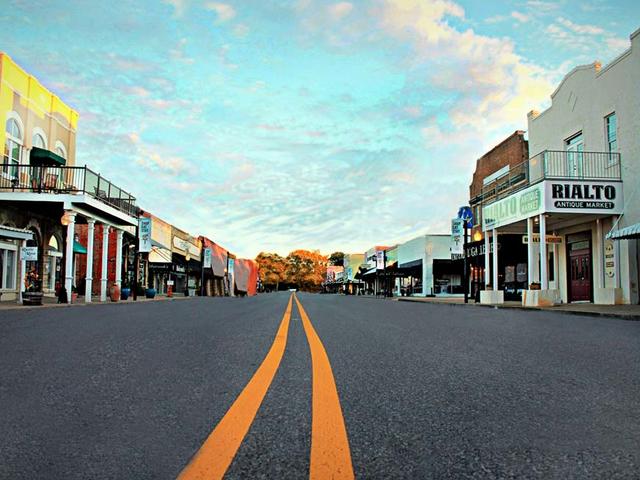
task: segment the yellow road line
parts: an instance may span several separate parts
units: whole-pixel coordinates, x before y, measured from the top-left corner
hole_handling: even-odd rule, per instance
[[[178,477],[179,480],[212,479],[221,479],[229,467],[250,427],[279,366],[285,350],[292,308],[292,297],[291,295],[284,315],[271,348],[257,371],[201,447]]]
[[[313,377],[312,386],[312,424],[310,470],[309,476],[311,480],[343,479],[353,479],[354,475],[348,439],[337,390],[330,363],[325,349],[301,303],[296,295],[295,299],[300,314],[311,352]]]

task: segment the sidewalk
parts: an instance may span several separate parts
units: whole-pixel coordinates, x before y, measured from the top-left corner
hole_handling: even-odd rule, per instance
[[[471,299],[468,304],[464,304],[463,298],[431,297],[398,297],[396,301],[403,301],[446,305],[471,308],[472,307],[483,307],[505,309],[536,310],[577,315],[598,316],[619,318],[629,320],[640,321],[640,305],[599,305],[588,303],[565,304],[549,307],[523,307],[520,301],[508,301],[501,305],[483,305],[476,303]]]
[[[21,310],[51,308],[64,308],[90,306],[109,305],[122,305],[139,303],[165,301],[169,301],[189,299],[197,297],[186,297],[181,295],[172,297],[162,296],[157,296],[152,299],[147,298],[143,296],[139,296],[137,301],[134,301],[132,296],[127,300],[122,300],[118,302],[113,302],[108,299],[107,302],[100,302],[99,296],[94,296],[91,303],[85,303],[84,297],[79,297],[75,303],[69,304],[59,304],[56,297],[43,296],[43,304],[39,306],[35,305],[22,305],[13,300],[11,301],[0,301],[0,311],[17,309]]]

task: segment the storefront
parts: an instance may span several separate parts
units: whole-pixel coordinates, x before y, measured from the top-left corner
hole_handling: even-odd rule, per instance
[[[21,247],[26,246],[28,241],[33,239],[33,233],[29,230],[0,225],[0,300],[16,300],[18,297],[23,285],[21,279],[26,269],[26,261],[21,264],[20,257]]]
[[[179,229],[172,227],[172,241],[171,245],[172,257],[172,266],[171,279],[174,283],[174,292],[179,294],[181,293],[188,296],[200,295],[200,285],[202,274],[201,249],[201,244],[198,239]]]

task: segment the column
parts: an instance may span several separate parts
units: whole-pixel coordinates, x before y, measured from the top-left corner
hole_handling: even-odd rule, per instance
[[[87,256],[86,271],[85,294],[85,303],[90,303],[92,299],[92,291],[93,269],[94,242],[95,224],[95,219],[87,219],[88,230],[87,239]]]
[[[23,298],[23,294],[26,289],[25,283],[26,271],[26,261],[22,255],[22,251],[19,249],[17,253],[20,257],[20,275],[18,278],[19,284],[19,288],[18,303],[22,305]],[[21,243],[21,247],[27,247],[27,240],[23,240]]]
[[[529,289],[532,282],[534,282],[534,259],[533,236],[534,235],[533,228],[533,218],[529,217],[527,220],[527,232],[528,240],[527,244],[528,264],[528,269],[527,267],[528,275],[528,282],[527,289]]]
[[[484,270],[485,268],[484,279],[485,287],[491,283],[490,278],[490,256],[489,258],[490,252],[490,246],[489,231],[484,232],[485,257],[485,261]]]
[[[73,280],[73,262],[74,252],[73,252],[75,237],[75,221],[76,213],[70,210],[65,211],[65,216],[67,220],[66,244],[65,259],[65,286],[67,293],[67,299],[68,303],[71,303]]]
[[[492,233],[493,239],[493,290],[496,291],[499,289],[498,286],[498,233],[496,229],[493,229]]]
[[[604,250],[603,231],[601,219],[598,218],[596,221],[596,242],[594,255],[597,260],[598,266],[598,273],[597,278],[594,274],[595,284],[596,288],[605,288],[604,266],[605,268],[604,254]]]
[[[541,290],[548,290],[548,276],[547,272],[548,268],[547,249],[546,238],[546,217],[544,213],[539,215],[540,243],[540,268]]]
[[[102,246],[101,281],[101,285],[100,302],[106,302],[107,298],[108,269],[108,252],[109,236],[110,226],[106,224],[103,224],[103,237]]]
[[[421,296],[426,297],[428,293],[429,294],[432,293],[427,291],[427,277],[428,279],[427,270],[427,265],[430,258],[427,254],[426,251],[423,255],[422,260],[422,292]]]
[[[122,243],[124,230],[116,229],[116,248],[115,271],[115,282],[119,287],[121,284],[121,280],[122,274],[121,276],[122,264]]]

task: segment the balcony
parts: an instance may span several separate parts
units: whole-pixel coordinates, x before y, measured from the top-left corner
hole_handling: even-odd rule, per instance
[[[0,191],[63,194],[85,194],[130,216],[137,216],[136,198],[86,167],[34,165],[22,165],[5,163],[0,165]]]
[[[580,180],[602,180],[617,181],[621,180],[621,161],[619,153],[607,152],[575,152],[546,150],[524,162],[511,168],[510,171],[483,186],[481,193],[471,200],[472,204],[481,203],[491,203],[529,186],[547,179]]]

